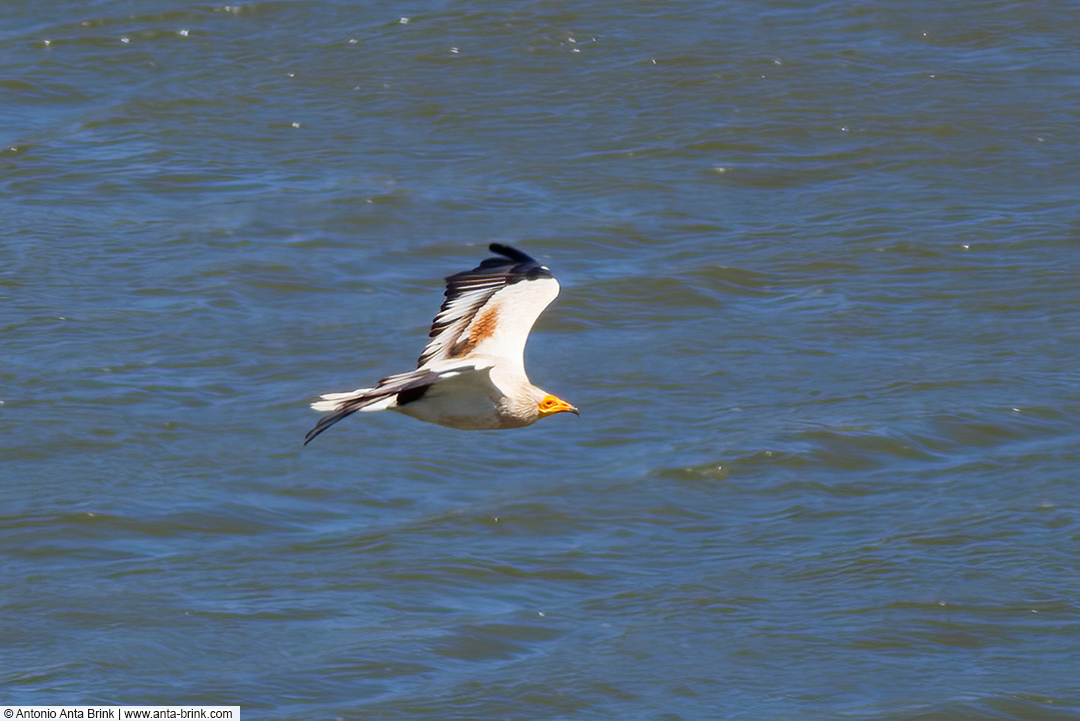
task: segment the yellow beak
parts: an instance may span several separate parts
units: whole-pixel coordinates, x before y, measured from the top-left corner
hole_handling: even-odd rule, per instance
[[[540,405],[540,414],[542,418],[554,414],[564,412],[572,413],[577,416],[580,416],[579,410],[571,404],[554,396],[549,395],[544,398]]]

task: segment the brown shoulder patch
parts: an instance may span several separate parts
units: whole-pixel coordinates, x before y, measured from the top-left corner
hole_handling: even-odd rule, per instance
[[[493,306],[485,310],[478,316],[469,329],[470,337],[476,345],[493,335],[497,327],[498,321],[498,312],[497,307]]]
[[[478,315],[468,329],[469,337],[463,340],[459,340],[451,349],[448,357],[453,358],[463,357],[474,350],[479,343],[493,335],[497,327],[498,321],[497,307],[493,306],[488,308]]]

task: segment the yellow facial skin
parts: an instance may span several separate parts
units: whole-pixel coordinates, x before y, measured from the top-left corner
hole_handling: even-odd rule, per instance
[[[549,394],[544,397],[539,403],[538,408],[540,417],[544,417],[562,412],[568,412],[578,416],[580,415],[576,407],[557,397]]]

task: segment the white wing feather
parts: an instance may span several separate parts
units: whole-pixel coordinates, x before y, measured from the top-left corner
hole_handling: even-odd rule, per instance
[[[515,369],[524,376],[524,349],[531,330],[539,316],[559,294],[560,286],[555,278],[542,278],[509,285],[496,292],[476,313],[472,321],[461,336],[472,341],[474,336],[481,336],[468,354],[497,358],[507,370]],[[480,327],[486,318],[493,318],[494,328],[484,334],[487,329]]]
[[[523,353],[527,337],[540,314],[559,294],[559,285],[547,267],[520,251],[493,243],[491,250],[507,257],[488,259],[474,269],[447,278],[446,298],[432,325],[429,342],[420,356],[419,367],[424,368],[437,361],[483,355],[500,359],[508,371],[516,370],[524,375]]]

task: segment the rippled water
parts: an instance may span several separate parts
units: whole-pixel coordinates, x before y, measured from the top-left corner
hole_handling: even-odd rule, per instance
[[[1050,2],[864,3],[421,3],[269,2],[224,6],[146,0],[7,4],[0,27],[0,175],[4,224],[0,255],[0,470],[0,703],[238,704],[246,719],[1080,719],[1076,469],[1080,460],[1080,236],[1076,123],[1080,107],[1075,37],[1080,5]],[[301,450],[313,397],[411,368],[441,297],[441,277],[473,265],[495,239],[538,255],[560,277],[564,292],[539,323],[527,353],[532,380],[583,409],[520,431],[461,433],[386,413],[351,418]]]

